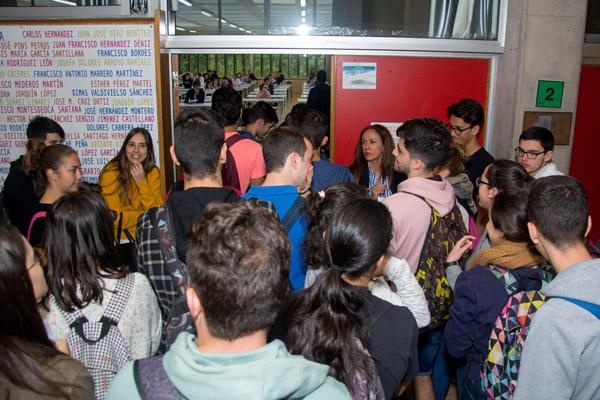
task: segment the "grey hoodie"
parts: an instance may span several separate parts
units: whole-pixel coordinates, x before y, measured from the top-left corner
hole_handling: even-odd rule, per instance
[[[514,399],[530,400],[535,399],[575,399],[579,400],[600,399],[600,320],[583,308],[562,299],[550,298],[540,309],[534,317],[525,345],[519,373],[519,378]],[[600,259],[593,259],[573,265],[559,273],[542,291],[548,297],[560,296],[573,298],[596,304],[600,303]]]

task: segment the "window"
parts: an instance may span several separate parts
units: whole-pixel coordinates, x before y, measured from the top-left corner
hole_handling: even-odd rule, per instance
[[[471,1],[447,0],[277,0],[270,1],[258,0],[220,0],[193,2],[189,0],[177,0],[175,9],[171,9],[169,14],[175,21],[175,31],[169,33],[179,35],[285,35],[399,37],[472,39],[481,40],[496,40],[498,36],[498,22],[501,0]]]

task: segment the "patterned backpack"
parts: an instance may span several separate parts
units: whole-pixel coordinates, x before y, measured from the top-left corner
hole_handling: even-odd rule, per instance
[[[125,308],[131,296],[135,281],[135,274],[128,274],[125,278],[118,280],[114,293],[110,299],[99,321],[91,323],[79,308],[72,312],[67,312],[58,306],[54,297],[50,297],[56,308],[67,322],[70,328],[67,337],[67,341],[71,357],[75,358],[86,366],[94,381],[96,399],[101,400],[105,398],[111,381],[125,363],[132,360],[132,355],[128,344],[117,327]]]
[[[539,290],[519,291],[517,279],[508,269],[490,264],[489,269],[504,285],[509,298],[500,313],[490,336],[487,355],[484,360],[480,373],[482,390],[492,399],[511,399],[516,388],[522,351],[529,330],[530,324],[535,314],[545,301],[545,297]],[[553,278],[552,274],[542,268],[542,288]]]
[[[462,215],[456,204],[452,208],[451,212],[444,216],[440,215],[436,209],[424,198],[412,193],[404,192],[418,197],[424,201],[431,210],[430,224],[421,252],[415,276],[417,281],[422,288],[426,297],[431,317],[431,322],[428,328],[434,328],[443,324],[449,317],[449,311],[453,298],[452,290],[447,278],[444,264],[451,249],[464,236],[468,234],[462,219]],[[468,257],[468,252],[463,255],[463,260]]]
[[[181,332],[186,331],[195,334],[195,329],[192,318],[187,305],[186,298],[186,290],[189,285],[189,277],[187,266],[177,257],[176,243],[175,239],[171,232],[173,231],[173,225],[170,212],[168,207],[165,205],[161,207],[151,209],[149,216],[157,235],[165,267],[178,290],[177,296],[171,303],[169,313],[163,321],[163,331],[159,353],[161,354],[165,353]]]

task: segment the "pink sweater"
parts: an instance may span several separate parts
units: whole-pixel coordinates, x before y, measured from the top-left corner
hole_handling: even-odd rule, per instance
[[[394,257],[407,260],[412,272],[416,271],[420,255],[430,223],[431,210],[423,200],[409,193],[415,194],[426,198],[435,209],[443,216],[451,211],[455,203],[455,195],[451,184],[445,180],[440,181],[417,177],[407,179],[399,184],[397,193],[387,198],[384,203],[390,211],[393,219],[393,236],[389,250]]]

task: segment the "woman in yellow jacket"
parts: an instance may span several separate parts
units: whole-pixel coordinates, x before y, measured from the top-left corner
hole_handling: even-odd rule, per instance
[[[142,213],[151,208],[160,206],[163,202],[159,170],[155,163],[152,139],[148,131],[143,128],[134,128],[127,135],[120,150],[112,160],[104,166],[99,177],[99,183],[102,189],[102,194],[109,208],[114,212],[115,220],[115,232],[117,234],[120,220],[121,232],[119,239],[122,243],[120,248],[123,259],[135,272],[136,264],[136,255],[133,250],[133,244],[127,241],[126,231],[135,239],[137,219]]]

